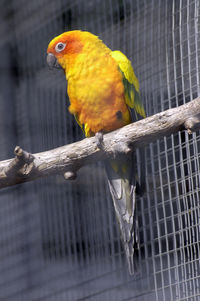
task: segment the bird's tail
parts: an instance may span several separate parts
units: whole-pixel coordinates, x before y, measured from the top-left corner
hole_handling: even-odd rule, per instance
[[[135,175],[133,154],[128,155],[124,155],[114,160],[105,161],[105,169],[107,174],[109,186],[113,201],[116,215],[120,228],[121,236],[125,251],[128,263],[130,275],[134,273],[134,264],[133,260],[134,252],[134,244],[138,242],[138,229],[137,220],[135,216],[135,198],[136,182]]]

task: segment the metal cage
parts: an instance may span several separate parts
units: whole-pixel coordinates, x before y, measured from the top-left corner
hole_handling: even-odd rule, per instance
[[[140,231],[140,248],[136,257],[137,271],[133,277],[129,276],[111,199],[101,162],[81,169],[76,181],[68,183],[60,175],[0,190],[0,300],[6,301],[73,300],[117,301],[174,300],[200,300],[200,214],[199,210],[200,176],[199,158],[200,148],[200,137],[198,132],[189,136],[187,132],[179,132],[149,145],[145,150],[146,162],[146,179],[147,191],[144,197],[137,200]],[[73,118],[67,111],[68,103],[65,78],[61,72],[50,72],[46,66],[46,49],[49,42],[54,36],[65,31],[75,29],[87,30],[97,35],[113,50],[119,49],[127,55],[133,64],[135,72],[140,82],[141,96],[148,116],[190,101],[200,94],[199,70],[200,58],[199,20],[200,14],[200,0],[56,0],[28,0],[0,0],[0,55],[0,159],[4,160],[12,156],[13,148],[18,144],[32,153],[46,150],[82,139],[83,135]]]

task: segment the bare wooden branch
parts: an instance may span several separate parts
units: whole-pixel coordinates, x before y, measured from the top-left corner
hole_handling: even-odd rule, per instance
[[[33,168],[34,164],[32,163],[34,160],[34,156],[31,154],[23,150],[18,146],[16,146],[14,152],[16,156],[8,165],[6,169],[5,168],[5,173],[8,177],[13,178],[11,177],[15,178],[17,176],[21,177],[25,176],[30,173]]]
[[[84,165],[88,164],[114,156],[119,153],[127,153],[138,147],[144,146],[160,138],[178,132],[176,131],[186,130],[191,133],[200,129],[200,97],[177,108],[171,109],[157,114],[104,135],[102,143],[103,147],[97,148],[96,137],[88,138],[78,142],[47,151],[39,153],[33,155],[24,151],[19,147],[14,148],[16,157],[13,159],[2,161],[0,163],[0,188],[10,186],[54,174],[63,174],[66,179],[74,179],[78,169]]]

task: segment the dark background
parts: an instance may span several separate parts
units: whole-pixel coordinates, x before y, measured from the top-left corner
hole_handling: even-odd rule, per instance
[[[145,167],[147,191],[145,197],[137,199],[140,230],[140,248],[136,257],[137,271],[133,277],[129,276],[117,226],[112,203],[105,178],[104,171],[100,163],[82,168],[75,182],[66,182],[60,175],[0,190],[0,300],[7,301],[70,300],[120,301],[131,300],[141,301],[186,300],[200,300],[200,284],[199,242],[200,232],[199,193],[200,187],[199,168],[200,137],[198,132],[190,136],[185,132],[170,136],[151,144],[145,149],[146,159]],[[0,160],[13,157],[13,149],[17,145],[33,153],[43,151],[82,139],[83,134],[66,108],[69,106],[66,90],[66,82],[62,71],[49,71],[46,65],[46,49],[50,40],[55,36],[65,31],[76,29],[88,30],[97,35],[112,49],[123,51],[132,62],[140,83],[141,96],[148,116],[192,100],[200,94],[199,69],[200,60],[199,19],[200,0],[72,0],[0,0]]]

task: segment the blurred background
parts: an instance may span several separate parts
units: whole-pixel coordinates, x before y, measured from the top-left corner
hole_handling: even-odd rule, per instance
[[[117,226],[112,202],[101,163],[85,167],[80,170],[77,180],[70,182],[64,181],[60,175],[0,190],[0,300],[7,301],[72,300],[119,301],[200,300],[200,215],[199,196],[200,190],[199,167],[200,137],[198,132],[189,136],[186,131],[159,140],[145,148],[147,194],[137,200],[140,231],[140,247],[135,258],[137,270],[133,277],[129,276]],[[199,70],[200,60],[200,43],[199,32],[200,0],[33,0],[0,0],[0,160],[12,158],[15,145],[19,145],[26,150],[33,153],[47,150],[82,139],[84,135],[68,111],[67,85],[62,71],[50,71],[46,65],[46,49],[50,40],[55,36],[65,31],[76,29],[86,30],[98,35],[112,50],[120,50],[126,54],[132,62],[140,84],[141,96],[148,116],[190,101],[200,94]]]

